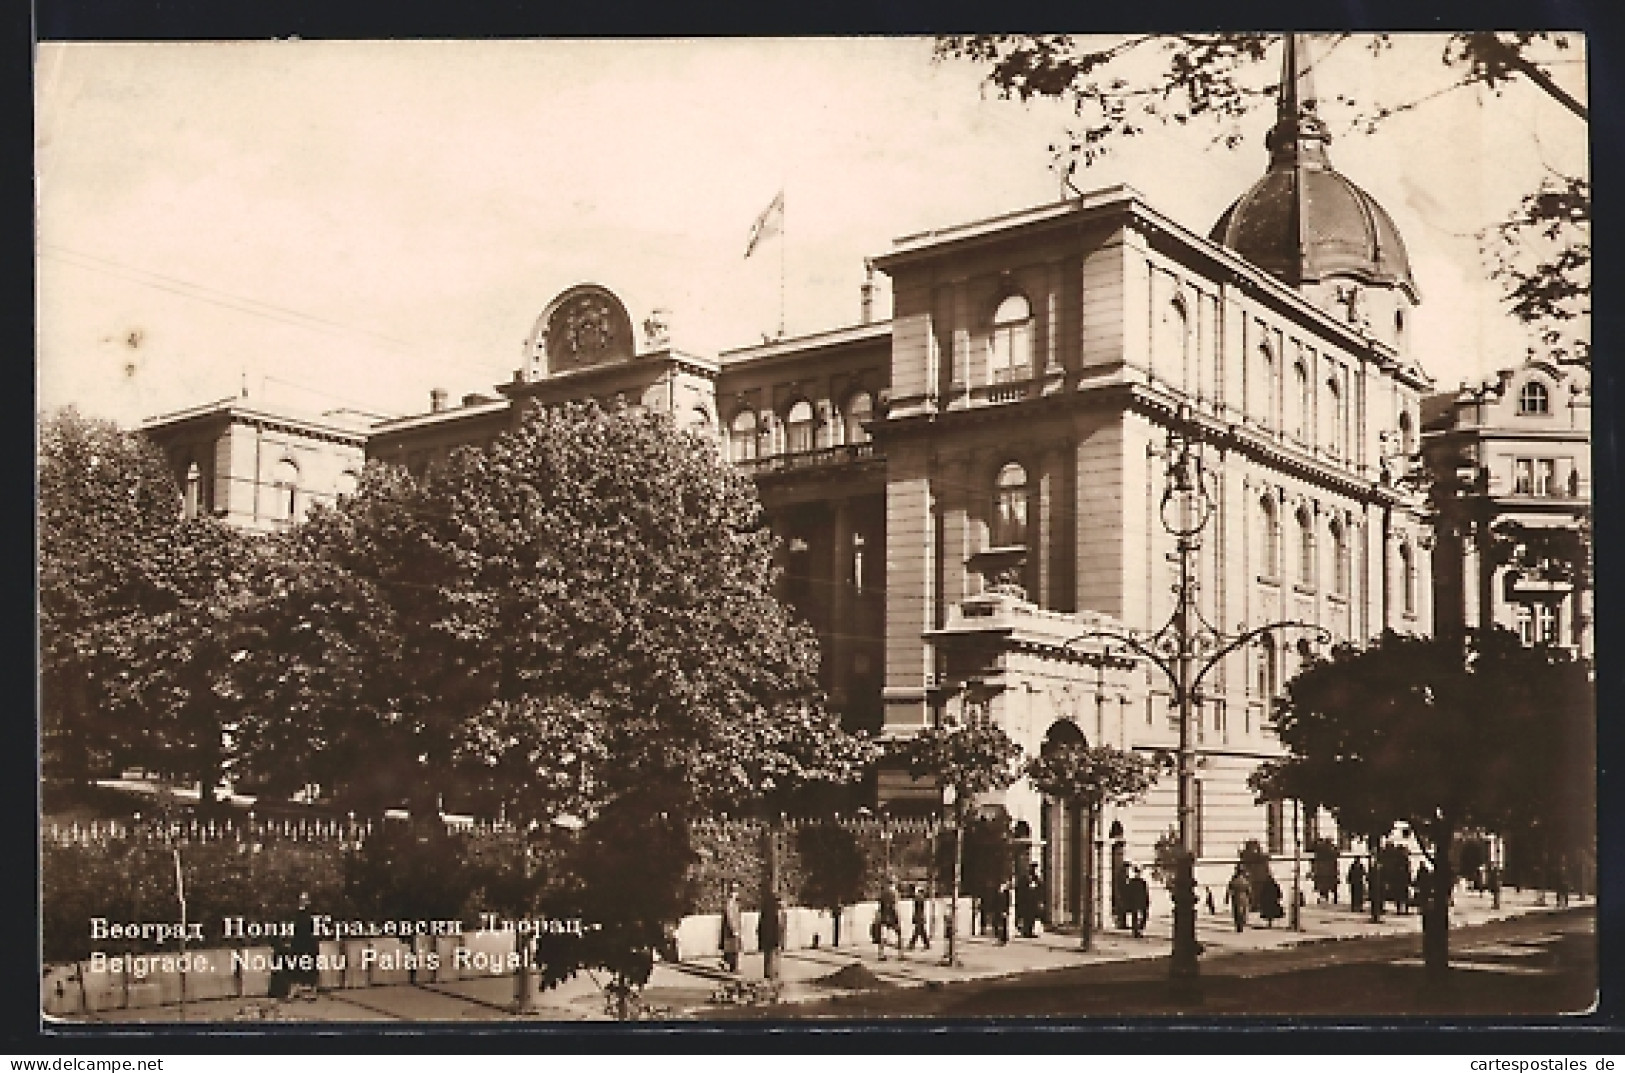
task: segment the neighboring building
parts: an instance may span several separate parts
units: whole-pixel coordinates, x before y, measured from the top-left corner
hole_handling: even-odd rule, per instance
[[[377,417],[346,410],[311,416],[243,398],[230,398],[149,419],[141,429],[163,449],[182,491],[185,514],[212,513],[241,528],[264,532],[285,528],[304,516],[312,503],[331,500],[355,488],[365,461],[370,427]]]
[[[940,719],[995,718],[1030,752],[1068,738],[1156,752],[1174,747],[1178,732],[1165,681],[1132,652],[1085,635],[1107,629],[1157,630],[1172,613],[1172,539],[1158,519],[1169,430],[1196,435],[1215,512],[1202,537],[1200,609],[1210,623],[1232,635],[1281,619],[1316,624],[1340,639],[1363,640],[1386,628],[1430,633],[1432,580],[1422,500],[1404,479],[1430,382],[1408,352],[1409,318],[1418,296],[1398,231],[1379,204],[1331,168],[1301,45],[1291,41],[1266,175],[1227,210],[1206,239],[1160,213],[1128,186],[899,240],[874,262],[893,282],[893,318],[872,323],[866,284],[863,324],[702,357],[674,350],[658,310],[645,323],[641,348],[620,299],[593,284],[567,290],[544,311],[500,400],[477,397],[371,427],[366,455],[420,469],[453,445],[489,441],[530,406],[583,397],[660,408],[688,427],[712,429],[730,460],[753,473],[782,555],[784,594],[821,637],[824,686],[849,724],[900,737]],[[1207,677],[1195,725],[1200,882],[1221,884],[1244,840],[1292,853],[1283,804],[1256,805],[1246,776],[1280,748],[1270,729],[1270,701],[1307,652],[1290,633],[1236,650]],[[1047,873],[1052,921],[1076,919],[1085,842],[1077,814],[1022,785],[979,803],[1027,824]],[[1176,823],[1174,780],[1164,778],[1144,805],[1109,811],[1093,853],[1150,862],[1155,840]],[[936,808],[936,793],[896,772],[879,772],[873,794],[895,811]],[[185,416],[149,422],[148,434],[180,451]],[[340,445],[312,425],[308,447],[340,454]]]
[[[1579,539],[1556,546],[1590,556],[1590,376],[1584,366],[1530,359],[1478,386],[1428,397],[1423,403],[1423,454],[1431,474],[1454,492],[1435,550],[1438,625],[1440,630],[1500,626],[1517,631],[1527,644],[1546,643],[1571,648],[1589,658],[1592,654],[1592,611],[1588,561],[1577,572],[1564,562],[1551,571],[1506,561],[1514,549],[1495,535],[1510,523],[1530,531],[1557,530],[1579,535]]]

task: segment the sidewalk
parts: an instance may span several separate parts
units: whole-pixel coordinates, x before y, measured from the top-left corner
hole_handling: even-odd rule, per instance
[[[884,987],[922,987],[1077,966],[1166,956],[1171,942],[1170,920],[1153,918],[1141,939],[1111,927],[1095,935],[1092,950],[1082,951],[1076,934],[1051,933],[1032,939],[1017,938],[1003,945],[987,937],[968,937],[959,943],[959,966],[943,966],[944,945],[938,938],[929,950],[899,953],[889,948],[883,961],[873,944],[783,952],[780,1002],[817,1001],[864,988],[840,987],[841,982]],[[505,1020],[570,1021],[610,1019],[598,981],[585,972],[556,989],[534,992],[534,1014],[513,1013],[514,979],[507,975],[444,984],[388,986],[327,991],[309,1000],[225,999],[187,1004],[184,1019],[197,1022],[476,1021]],[[1345,906],[1307,905],[1302,912],[1302,931],[1292,931],[1283,920],[1265,928],[1255,916],[1245,930],[1237,934],[1227,912],[1198,914],[1198,937],[1206,957],[1365,937],[1421,934],[1420,914],[1386,914],[1379,924]],[[657,965],[642,997],[656,1018],[703,1019],[725,1007],[712,1002],[713,994],[737,981],[762,981],[763,957],[745,954],[738,977],[726,974],[715,956]],[[1500,910],[1492,910],[1489,895],[1459,894],[1451,915],[1452,929],[1556,909],[1552,895],[1505,890]],[[180,1006],[136,1010],[107,1010],[86,1020],[109,1022],[174,1022],[182,1018]],[[1572,907],[1594,906],[1595,900],[1575,897]],[[844,979],[820,982],[845,970]]]

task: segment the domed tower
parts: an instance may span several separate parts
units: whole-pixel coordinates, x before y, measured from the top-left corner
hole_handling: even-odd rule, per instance
[[[1306,35],[1286,34],[1276,122],[1265,140],[1270,156],[1267,173],[1225,211],[1209,236],[1302,292],[1312,303],[1406,353],[1411,311],[1419,300],[1403,241],[1391,217],[1373,198],[1331,166],[1326,147],[1332,137],[1319,116]]]

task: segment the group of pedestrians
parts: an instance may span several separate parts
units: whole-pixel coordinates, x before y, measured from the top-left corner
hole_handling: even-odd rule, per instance
[[[1274,922],[1284,916],[1282,889],[1273,875],[1266,870],[1262,875],[1249,875],[1245,865],[1238,861],[1226,889],[1225,902],[1229,905],[1235,932],[1242,932],[1248,924],[1250,914],[1255,908],[1266,927],[1273,927]],[[1211,895],[1208,909],[1213,910]]]

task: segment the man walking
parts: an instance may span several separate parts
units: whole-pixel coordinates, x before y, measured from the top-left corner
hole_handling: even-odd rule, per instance
[[[1235,931],[1240,934],[1245,928],[1251,900],[1251,886],[1242,864],[1238,863],[1227,887],[1225,900],[1230,905]]]
[[[1139,867],[1135,866],[1124,887],[1124,899],[1126,914],[1133,937],[1138,938],[1142,936],[1147,922],[1150,904],[1149,887]]]
[[[1347,879],[1349,884],[1353,911],[1358,914],[1363,911],[1366,889],[1366,870],[1360,858],[1356,856],[1347,871]]]
[[[930,950],[930,937],[927,919],[927,903],[923,889],[920,885],[916,884],[912,889],[913,912],[912,923],[912,932],[908,945],[910,952],[914,949],[917,941],[922,943],[925,950]]]

